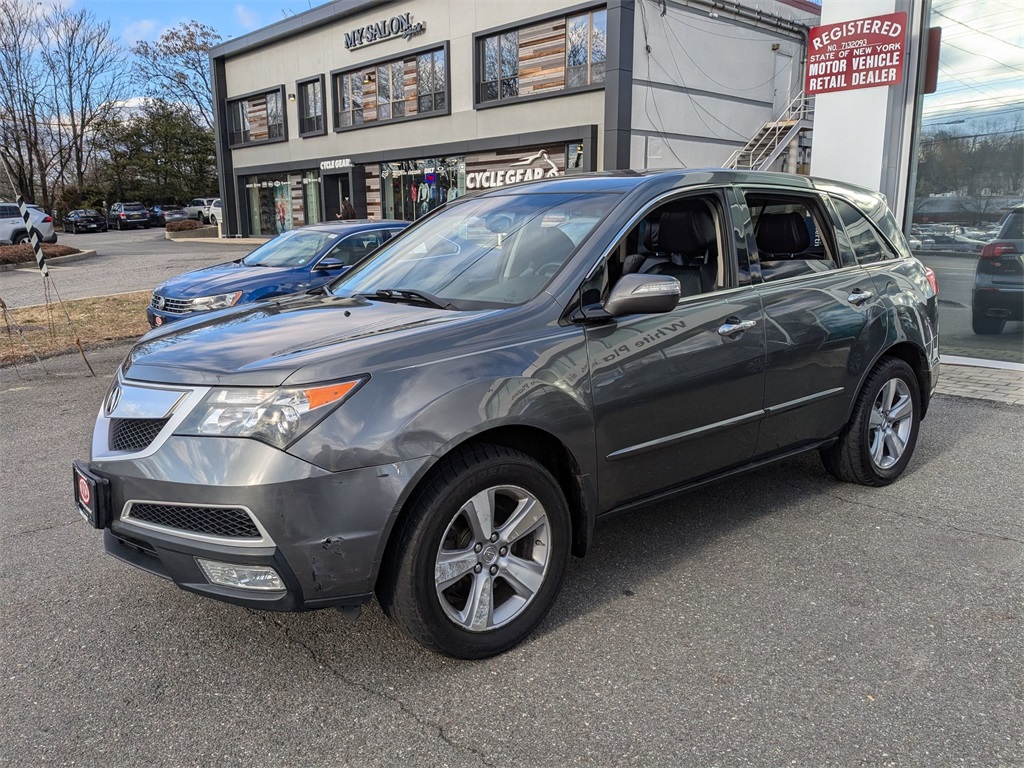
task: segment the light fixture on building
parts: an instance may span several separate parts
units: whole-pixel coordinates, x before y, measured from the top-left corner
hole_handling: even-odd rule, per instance
[[[294,102],[296,100],[296,96],[293,92],[288,94],[288,99],[290,102]]]
[[[367,85],[374,82],[375,78],[374,72],[370,71],[364,72],[363,80],[363,84]]]

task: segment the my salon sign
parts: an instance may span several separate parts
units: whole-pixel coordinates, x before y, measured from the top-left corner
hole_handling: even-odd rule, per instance
[[[399,37],[407,40],[424,32],[426,28],[425,22],[412,22],[411,13],[405,13],[354,29],[350,32],[344,33],[344,42],[346,49],[352,50]]]

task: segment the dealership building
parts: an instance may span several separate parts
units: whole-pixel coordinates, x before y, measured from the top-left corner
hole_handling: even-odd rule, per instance
[[[606,169],[721,166],[737,155],[754,135],[801,93],[808,30],[819,22],[820,7],[806,0],[762,0],[756,5],[719,0],[612,1],[591,3],[406,0],[402,2],[336,0],[221,45],[211,51],[219,167],[226,233],[264,236],[339,216],[346,197],[360,216],[412,220],[467,192],[548,176]],[[776,152],[778,167],[806,171],[810,148],[807,132],[799,132]]]

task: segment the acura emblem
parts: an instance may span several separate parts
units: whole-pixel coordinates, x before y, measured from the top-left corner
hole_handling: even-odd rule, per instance
[[[122,395],[122,390],[119,384],[115,383],[107,397],[105,405],[105,411],[107,416],[110,416],[116,408]]]

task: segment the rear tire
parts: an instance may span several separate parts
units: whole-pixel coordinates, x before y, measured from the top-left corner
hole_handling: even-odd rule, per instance
[[[900,476],[910,461],[916,444],[920,419],[920,385],[912,368],[903,360],[896,358],[883,358],[868,376],[858,396],[850,419],[835,444],[820,451],[823,464],[830,474],[842,481],[877,487],[889,484]]]
[[[972,329],[975,334],[982,335],[996,335],[1002,333],[1006,322],[1005,318],[993,317],[980,313],[976,310],[972,310]]]
[[[376,591],[384,612],[408,635],[426,647],[462,659],[477,659],[495,656],[513,647],[530,635],[551,608],[562,581],[570,549],[570,517],[562,490],[547,469],[529,455],[503,446],[484,444],[469,446],[442,460],[412,497],[408,513],[393,533]]]
[[[26,244],[30,243],[30,239],[28,233],[20,233],[13,238],[13,244],[17,245]]]

